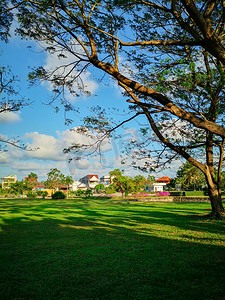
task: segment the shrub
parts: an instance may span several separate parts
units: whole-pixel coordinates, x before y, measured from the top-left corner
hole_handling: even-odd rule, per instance
[[[27,197],[30,198],[36,198],[37,196],[37,194],[32,192],[33,191],[30,191],[27,193]]]
[[[79,196],[84,195],[85,191],[81,189],[79,189],[76,191],[76,195]]]
[[[205,195],[204,191],[185,191],[185,196],[200,196],[200,197]]]
[[[88,197],[93,195],[93,194],[92,190],[88,188],[88,189],[85,190],[85,196]]]
[[[66,196],[62,191],[58,191],[56,192],[52,195],[52,199],[56,200],[57,199],[65,199],[66,197]]]
[[[44,200],[47,195],[48,197],[48,192],[46,191],[42,191],[42,197]]]
[[[181,191],[170,191],[170,195],[173,196],[185,196],[185,192]]]
[[[156,193],[155,196],[162,197],[168,196],[171,194],[168,192],[158,192],[160,193]]]
[[[143,193],[140,192],[136,194],[133,194],[133,197],[147,197],[151,196],[151,194],[143,192]]]
[[[112,186],[109,186],[105,188],[105,193],[108,194],[112,194],[116,193],[116,189]]]

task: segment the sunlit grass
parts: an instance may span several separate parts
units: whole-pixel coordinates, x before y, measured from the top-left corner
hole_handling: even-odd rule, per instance
[[[152,203],[117,201],[106,199],[99,199],[46,200],[9,199],[0,201],[0,213],[1,241],[0,254],[2,259],[1,272],[0,299],[7,299],[224,299],[225,265],[225,223],[221,221],[201,221],[196,216],[209,212],[210,205],[206,203]]]

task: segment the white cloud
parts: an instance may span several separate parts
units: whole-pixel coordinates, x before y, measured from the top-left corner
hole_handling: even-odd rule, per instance
[[[0,164],[3,164],[1,165],[5,164],[6,165],[10,163],[10,157],[8,152],[0,151]]]
[[[20,112],[3,112],[1,113],[0,114],[0,124],[12,123],[16,122],[21,121]]]
[[[21,161],[17,161],[13,163],[13,169],[21,171],[35,171],[44,170],[48,170],[53,167],[51,166],[53,165],[44,165],[37,163],[28,161],[24,161],[20,162]]]

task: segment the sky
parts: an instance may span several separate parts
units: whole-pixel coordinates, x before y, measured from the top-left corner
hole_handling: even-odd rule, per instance
[[[121,110],[126,109],[128,105],[122,96],[119,89],[114,82],[109,79],[105,83],[96,81],[88,72],[83,79],[92,93],[90,97],[85,96],[73,97],[68,93],[67,96],[73,105],[80,110],[80,114],[69,114],[73,121],[69,126],[65,124],[64,111],[61,105],[60,110],[57,114],[54,109],[47,104],[52,96],[51,87],[46,83],[30,87],[27,77],[32,68],[44,65],[45,67],[50,68],[58,64],[56,57],[50,55],[45,52],[34,42],[22,40],[18,37],[12,36],[8,43],[1,42],[2,53],[0,57],[0,65],[10,66],[14,75],[17,75],[19,80],[18,85],[21,95],[26,99],[30,99],[30,104],[17,112],[5,113],[0,113],[0,134],[8,138],[19,138],[31,151],[25,151],[8,145],[8,152],[0,153],[0,178],[13,174],[17,175],[18,180],[21,180],[31,172],[36,173],[39,181],[46,180],[48,172],[53,168],[59,169],[63,174],[72,176],[74,180],[78,180],[82,177],[88,174],[96,174],[100,177],[107,174],[112,170],[116,168],[124,169],[126,175],[133,176],[139,174],[146,176],[149,174],[139,172],[127,166],[121,165],[120,155],[122,147],[123,140],[136,136],[136,123],[129,124],[130,130],[120,131],[122,138],[118,140],[111,140],[111,144],[106,142],[102,147],[102,157],[95,157],[89,160],[85,157],[78,161],[72,160],[75,157],[71,154],[64,154],[63,149],[70,146],[73,143],[85,143],[89,141],[85,136],[77,133],[72,129],[82,125],[82,118],[87,115],[90,115],[90,107],[98,105],[102,108],[113,107],[118,108]],[[155,174],[150,174],[156,177],[167,176],[174,177],[179,164],[175,161],[169,169]],[[123,116],[114,114],[114,118],[118,119]]]

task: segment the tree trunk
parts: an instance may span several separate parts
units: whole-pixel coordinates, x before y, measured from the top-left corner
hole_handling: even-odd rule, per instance
[[[222,205],[222,200],[221,195],[215,185],[209,184],[207,181],[208,185],[209,197],[210,199],[212,210],[210,214],[209,215],[210,218],[221,219],[222,219],[225,217],[223,203]]]

